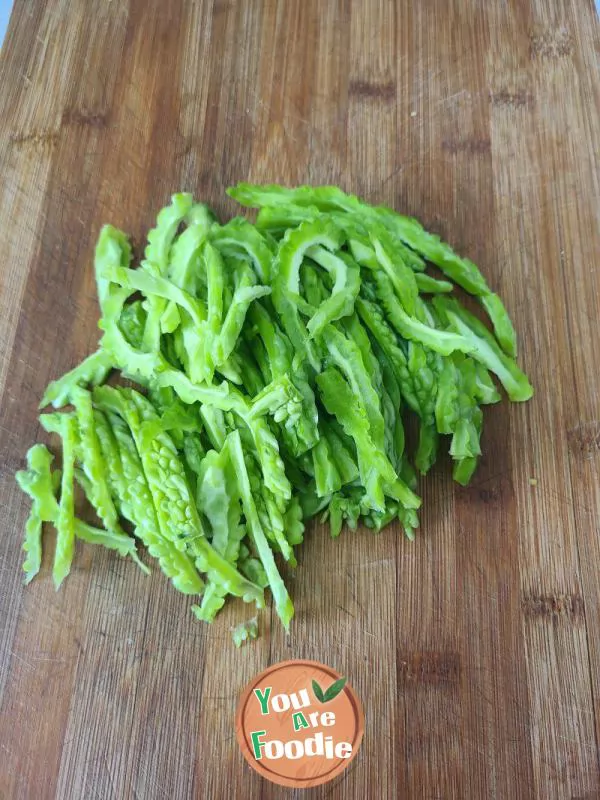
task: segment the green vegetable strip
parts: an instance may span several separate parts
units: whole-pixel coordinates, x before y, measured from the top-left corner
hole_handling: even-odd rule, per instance
[[[446,316],[454,330],[470,342],[472,349],[472,357],[479,361],[488,369],[496,375],[504,387],[510,399],[518,402],[522,402],[532,398],[533,390],[525,374],[520,370],[515,361],[505,354],[498,345],[492,335],[479,320],[450,298],[439,296],[435,299],[436,307]]]
[[[421,421],[419,427],[419,434],[418,445],[414,460],[415,466],[422,475],[426,475],[435,462],[437,455],[439,441],[438,432],[435,426],[435,420],[429,422]]]
[[[305,254],[329,272],[334,280],[331,296],[320,305],[308,322],[306,327],[311,338],[318,336],[327,324],[353,313],[355,299],[358,295],[360,287],[360,272],[358,266],[348,255],[340,252],[337,256],[319,245],[312,245]]]
[[[339,475],[342,484],[346,484],[351,483],[359,477],[359,471],[353,453],[351,452],[331,421],[321,420],[320,427],[322,436],[324,437],[328,445],[330,454]],[[328,492],[318,491],[318,480],[315,465],[315,477],[317,481],[317,491],[320,496],[325,496]],[[337,491],[337,489],[333,489],[330,491]]]
[[[394,264],[380,241],[376,238],[372,237],[372,241],[377,261],[388,279],[387,285],[391,285],[404,310],[408,315],[412,315],[414,312],[418,291],[417,285],[414,273],[407,267],[401,259],[396,259],[396,263]]]
[[[267,541],[258,516],[250,485],[239,432],[233,431],[228,438],[231,457],[236,471],[243,506],[251,538],[267,575],[277,612],[287,630],[294,612],[293,605],[276,565],[271,549]]]
[[[204,204],[194,204],[186,216],[186,220],[191,224],[173,243],[169,255],[167,275],[174,285],[189,294],[195,294],[198,287],[199,277],[198,273],[201,266],[199,258],[201,248],[206,239],[207,234],[212,224],[212,214]],[[176,328],[180,321],[180,316],[177,305],[174,301],[170,301],[161,318],[161,329],[172,331]]]
[[[56,522],[57,536],[53,572],[53,578],[56,589],[58,589],[65,577],[69,574],[73,557],[75,536],[74,497],[74,477],[75,455],[77,440],[77,423],[74,417],[65,414],[63,422],[62,437],[62,471],[60,503]]]
[[[284,559],[289,562],[292,566],[296,566],[296,562],[292,548],[286,536],[284,512],[288,503],[280,498],[273,495],[268,488],[260,484],[260,475],[252,469],[251,480],[256,486],[257,493],[256,500],[257,507],[265,533],[277,551],[281,552]],[[246,458],[249,476],[251,469]]]
[[[243,218],[234,218],[223,226],[213,226],[210,233],[210,241],[225,255],[242,253],[250,258],[257,276],[262,283],[267,284],[271,281],[271,271],[272,253],[265,239],[258,230]]]
[[[300,267],[305,254],[310,248],[320,245],[330,250],[336,250],[341,243],[341,235],[337,227],[330,222],[318,220],[303,223],[296,229],[289,229],[279,247],[275,263],[275,278],[273,284],[273,302],[279,314],[282,323],[298,355],[307,360],[317,372],[320,368],[320,361],[315,348],[309,337],[308,331],[300,317],[294,296],[299,296],[300,288]]]
[[[400,336],[420,343],[434,351],[444,355],[448,355],[456,350],[463,352],[470,352],[472,346],[467,338],[445,331],[437,330],[421,323],[416,318],[408,316],[394,295],[391,282],[387,276],[380,272],[375,275],[378,296],[381,304],[391,324]]]
[[[423,273],[415,273],[415,279],[418,290],[421,292],[431,294],[440,294],[452,292],[454,286],[450,282],[442,280],[438,280],[430,276]]]
[[[417,413],[421,413],[420,404],[416,392],[412,376],[408,369],[407,357],[398,345],[394,332],[389,328],[379,308],[372,302],[359,298],[357,302],[357,308],[360,317],[378,345],[388,359],[396,376],[404,398],[409,406]]]
[[[258,286],[254,285],[254,278],[249,269],[242,271],[219,335],[215,345],[216,356],[218,365],[226,361],[228,357],[232,353],[243,326],[248,308],[254,300],[271,293],[270,287]]]
[[[507,311],[498,295],[493,293],[488,293],[480,298],[481,303],[486,311],[493,325],[495,335],[505,353],[509,356],[515,358],[517,354],[517,346],[516,333]]]
[[[122,557],[130,556],[145,574],[150,574],[150,570],[141,562],[137,554],[135,546],[135,540],[125,534],[118,534],[114,532],[110,532],[90,525],[79,519],[75,519],[75,532],[76,538],[94,545],[99,545],[111,550],[118,552]]]
[[[148,244],[144,253],[146,260],[156,265],[162,275],[168,270],[170,249],[180,224],[193,209],[193,196],[188,193],[179,193],[172,196],[170,205],[162,209],[158,215],[156,226],[148,233]]]
[[[182,193],[173,195],[170,205],[162,209],[157,218],[157,225],[148,233],[148,244],[145,250],[145,260],[141,265],[141,271],[146,271],[151,275],[159,279],[167,274],[168,270],[171,247],[179,226],[191,211],[194,202],[190,194]],[[151,351],[158,351],[160,347],[161,321],[167,307],[167,298],[156,293],[148,295],[146,300],[148,311],[143,339],[144,349]]]
[[[213,354],[221,327],[224,310],[224,301],[223,297],[225,284],[224,275],[224,263],[219,251],[207,241],[202,252],[206,268],[207,290],[207,322],[202,356],[209,375],[211,375],[215,365],[215,359]]]
[[[118,327],[129,344],[138,349],[142,346],[143,336],[147,315],[140,300],[137,300],[125,306],[118,320]],[[96,386],[101,384],[92,384]]]
[[[475,367],[476,372],[475,376],[476,390],[476,396],[482,404],[492,404],[500,401],[501,397],[494,384],[489,372],[481,362],[476,362]]]
[[[48,386],[38,408],[43,408],[51,403],[56,409],[69,403],[74,387],[90,385],[95,386],[102,384],[106,379],[113,366],[112,359],[109,353],[101,349],[89,356],[76,367],[56,381],[51,382]]]
[[[139,290],[149,297],[155,296],[172,302],[185,309],[192,319],[195,325],[201,329],[206,318],[206,310],[201,302],[166,279],[142,269],[133,270],[120,267],[113,267],[105,270],[104,277],[109,281],[129,290],[130,294]]]
[[[123,533],[118,521],[118,515],[109,489],[107,473],[113,475],[113,480],[118,480],[118,464],[114,463],[107,465],[113,467],[112,471],[106,469],[107,461],[100,448],[100,444],[96,430],[91,395],[87,390],[77,387],[72,394],[72,401],[76,410],[79,432],[78,453],[90,485],[90,499],[99,517],[109,532],[119,535]]]
[[[182,552],[168,539],[161,535],[153,500],[134,441],[125,421],[119,416],[109,413],[107,417],[117,443],[125,482],[127,489],[123,502],[125,514],[135,526],[135,533],[147,548],[150,555],[158,560],[162,570],[171,580],[175,588],[185,594],[199,594],[205,586],[188,554]]]
[[[342,484],[342,480],[334,459],[332,450],[329,445],[327,438],[322,437],[312,451],[315,482],[317,495],[320,497],[325,497],[341,489]]]
[[[305,370],[301,368],[294,370],[292,364],[291,345],[283,333],[260,303],[253,304],[249,310],[249,318],[256,331],[263,343],[267,353],[273,379],[287,375],[291,375],[295,385],[302,397],[302,413],[294,430],[297,440],[295,452],[298,455],[314,446],[318,439],[317,421],[318,417],[315,401],[314,393],[306,377]]]
[[[42,522],[55,520],[58,515],[58,505],[55,499],[50,472],[50,465],[53,459],[52,454],[42,445],[38,444],[31,447],[27,454],[28,471],[20,471],[16,473],[15,477],[20,488],[31,497],[32,505],[26,524],[25,537],[22,548],[26,554],[23,569],[25,573],[25,584],[29,583],[39,571],[42,558]]]
[[[233,564],[237,562],[240,539],[244,532],[239,523],[239,509],[235,520],[235,509],[239,507],[239,502],[226,473],[228,454],[225,449],[219,453],[211,450],[203,460],[198,479],[197,503],[209,521],[212,532],[211,544],[215,550]],[[194,606],[193,610],[198,618],[208,622],[212,621],[225,602],[226,592],[221,584],[211,580],[208,584],[200,607]]]
[[[361,398],[363,404],[367,414],[371,438],[377,450],[383,450],[384,442],[384,421],[377,392],[372,383],[362,358],[361,352],[354,340],[346,337],[330,325],[323,333],[323,338],[332,361],[346,377],[354,394]]]

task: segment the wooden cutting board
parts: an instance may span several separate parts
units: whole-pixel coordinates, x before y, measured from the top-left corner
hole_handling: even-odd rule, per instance
[[[365,704],[366,732],[361,752],[338,782],[302,796],[325,798],[586,798],[600,798],[600,390],[599,171],[600,131],[599,26],[592,0],[305,2],[17,1],[0,60],[0,263],[1,267],[0,360],[0,797],[5,798],[273,798],[301,796],[264,782],[244,763],[233,733],[236,702],[245,683],[267,665],[288,658],[315,658],[347,675]],[[520,335],[520,358],[537,391],[531,403],[486,408],[483,460],[469,489],[453,485],[447,460],[422,482],[422,527],[412,545],[393,527],[380,535],[346,532],[334,542],[319,524],[309,530],[296,573],[288,577],[298,613],[288,637],[269,610],[261,616],[261,639],[238,651],[231,646],[230,626],[240,618],[241,606],[231,603],[211,627],[193,621],[188,600],[171,590],[157,569],[149,579],[117,556],[81,545],[72,574],[58,594],[51,583],[52,536],[48,534],[42,575],[23,589],[20,544],[28,504],[12,480],[30,444],[45,438],[35,411],[45,385],[92,351],[99,336],[91,254],[101,224],[109,221],[131,232],[137,245],[172,191],[189,189],[227,218],[237,211],[223,191],[237,180],[333,184],[415,215],[475,261],[506,301]]]

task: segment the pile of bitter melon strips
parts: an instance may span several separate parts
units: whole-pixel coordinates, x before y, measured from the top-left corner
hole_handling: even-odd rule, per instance
[[[57,530],[53,576],[57,588],[70,570],[77,538],[114,549],[147,570],[135,551],[138,539],[179,591],[200,598],[192,608],[199,618],[211,622],[230,594],[262,607],[267,586],[286,628],[294,611],[274,555],[295,566],[294,548],[302,541],[305,520],[317,515],[329,518],[332,536],[361,523],[376,531],[396,519],[410,538],[418,524],[415,474],[429,471],[441,447],[450,447],[456,481],[467,484],[479,457],[483,405],[500,400],[492,373],[514,401],[528,400],[533,390],[516,363],[516,336],[504,306],[475,266],[413,220],[384,207],[372,207],[334,187],[288,189],[241,184],[228,193],[243,205],[260,209],[255,224],[239,216],[220,226],[208,208],[187,194],[175,194],[149,233],[143,260],[134,270],[128,237],[111,226],[102,228],[94,255],[102,334],[97,352],[48,387],[41,404],[71,409],[41,415],[42,426],[62,439],[62,469],[52,469],[53,457],[43,444],[28,452],[28,468],[16,477],[33,502],[24,541],[26,581],[40,569],[43,522],[51,522]],[[479,300],[491,323],[491,331],[452,295],[455,283]],[[75,484],[81,487],[103,527],[95,527],[75,517]],[[410,412],[418,417],[419,435],[415,453],[406,452],[403,421]],[[111,387],[104,383],[115,369],[138,388]],[[237,643],[257,633],[254,619],[234,632]],[[435,265],[447,279],[426,274],[429,263]]]

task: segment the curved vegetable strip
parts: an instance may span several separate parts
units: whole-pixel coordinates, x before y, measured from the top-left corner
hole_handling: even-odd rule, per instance
[[[268,543],[261,525],[252,494],[239,432],[234,430],[228,437],[231,458],[235,468],[242,502],[251,538],[267,575],[278,615],[287,630],[294,612],[293,605],[286,588],[277,568],[271,549]]]
[[[414,317],[410,317],[401,306],[394,294],[390,279],[379,271],[374,276],[377,288],[378,297],[392,325],[400,335],[407,339],[418,342],[443,355],[448,355],[457,350],[464,352],[470,352],[473,346],[466,337],[433,328],[420,322]]]
[[[319,215],[319,211],[316,207],[309,208],[291,204],[274,206],[266,206],[261,208],[257,216],[256,223],[256,227],[263,232],[268,231],[276,235],[280,233],[283,234],[289,228],[298,226],[303,222],[313,219]]]
[[[303,538],[304,530],[303,513],[301,505],[297,496],[293,496],[290,501],[284,517],[285,534],[290,545],[295,546],[303,542]],[[293,565],[296,565],[294,560]]]
[[[446,361],[439,377],[439,385],[435,411],[437,428],[440,433],[453,435],[450,452],[455,461],[460,462],[466,459],[477,459],[481,452],[479,441],[482,425],[482,413],[477,403],[476,365],[472,358],[466,358],[456,354],[453,358]],[[465,465],[456,474],[465,475]],[[469,469],[472,462],[468,461]]]
[[[119,267],[128,268],[131,261],[131,248],[128,238],[123,232],[111,225],[104,225],[101,230],[96,244],[94,260],[95,266],[95,276],[100,307],[103,313],[110,296],[110,282],[104,275],[105,269],[109,267]]]
[[[533,390],[525,374],[520,370],[515,361],[505,354],[499,346],[493,336],[479,320],[450,298],[439,296],[434,299],[435,307],[445,314],[452,328],[469,341],[472,347],[472,357],[480,362],[488,369],[496,375],[504,387],[510,399],[519,403],[532,398]]]
[[[400,239],[441,269],[441,271],[469,293],[479,298],[489,316],[501,346],[510,357],[516,354],[516,335],[508,314],[500,298],[491,292],[486,281],[475,264],[468,259],[459,257],[449,245],[444,242],[437,236],[426,231],[417,220],[399,215],[391,209],[379,207],[377,211]]]
[[[189,225],[173,243],[170,250],[167,271],[167,275],[173,284],[193,296],[197,296],[202,270],[201,271],[200,251],[209,230],[214,220],[212,213],[205,204],[194,204],[186,216],[186,221]],[[180,315],[176,303],[170,301],[161,318],[161,328],[163,332],[175,330],[180,321]]]
[[[439,440],[438,432],[435,426],[435,421],[425,421],[421,420],[419,427],[419,434],[417,450],[415,454],[414,461],[415,466],[423,476],[426,474],[434,464],[437,456]]]
[[[477,465],[478,457],[467,457],[455,461],[453,471],[453,479],[458,483],[464,486],[468,485]]]
[[[241,182],[235,186],[227,189],[227,194],[244,206],[256,208],[267,206],[279,206],[285,204],[304,206],[314,206],[320,211],[353,211],[361,209],[361,205],[355,196],[345,194],[342,190],[332,186],[324,186],[320,187],[304,186],[289,188],[277,185],[260,185]]]
[[[325,326],[329,323],[351,314],[354,309],[354,303],[360,288],[360,273],[359,268],[352,258],[340,251],[336,256],[322,246],[312,245],[305,254],[329,272],[334,281],[331,295],[321,304],[306,325],[310,337],[314,338],[322,333]]]
[[[330,250],[338,249],[342,240],[341,233],[333,223],[320,219],[305,222],[296,229],[290,229],[280,244],[275,263],[275,277],[273,283],[273,302],[286,332],[299,358],[305,358],[317,372],[321,366],[314,344],[310,341],[308,332],[299,314],[297,304],[293,299],[293,295],[300,296],[300,267],[305,254],[309,248],[320,245]]]
[[[212,226],[209,239],[224,255],[237,255],[242,254],[250,258],[257,276],[262,284],[269,284],[272,278],[271,271],[272,253],[265,239],[258,230],[245,219],[240,216],[231,220],[223,226]]]
[[[141,265],[141,270],[146,271],[159,278],[167,274],[168,270],[171,247],[179,226],[191,211],[193,207],[193,199],[191,194],[181,193],[172,196],[170,205],[162,209],[158,214],[155,228],[148,233],[148,244],[145,250],[145,260]],[[152,293],[146,301],[148,311],[143,340],[145,350],[158,351],[160,346],[161,320],[167,307],[167,298]]]
[[[168,300],[185,309],[190,316],[196,326],[201,328],[206,318],[206,310],[202,302],[196,299],[167,279],[156,275],[152,275],[149,271],[141,269],[133,270],[120,267],[112,267],[104,270],[104,277],[109,281],[129,290],[131,294],[137,291],[143,292],[147,298],[157,297]]]
[[[102,350],[107,353],[118,367],[127,375],[147,383],[155,373],[168,366],[163,356],[159,352],[142,353],[130,344],[119,327],[119,321],[130,290],[115,287],[106,276],[111,269],[129,265],[131,251],[127,238],[122,232],[110,225],[105,225],[101,231],[95,251],[94,265],[102,316],[99,325],[104,332],[101,342]]]
[[[237,278],[234,293],[220,332],[214,346],[216,365],[224,363],[233,351],[243,326],[248,308],[254,300],[271,293],[270,287],[256,285],[254,277],[250,269],[241,265],[237,271]]]
[[[383,379],[382,370],[382,366],[376,358],[367,333],[359,319],[358,315],[354,314],[345,320],[339,327],[343,328],[347,338],[351,339],[355,344],[360,354],[364,367],[370,376],[375,392],[378,393],[382,390],[382,383]]]
[[[481,362],[475,361],[476,371],[475,379],[476,387],[476,396],[482,404],[492,404],[500,401],[501,397],[494,384],[489,372]]]
[[[205,327],[204,340],[201,345],[203,350],[202,357],[207,374],[211,379],[215,366],[215,358],[213,354],[218,335],[221,327],[224,310],[224,292],[225,284],[224,275],[225,269],[223,259],[219,251],[206,240],[203,250],[203,259],[205,264],[207,285],[207,322]]]
[[[288,501],[274,495],[261,481],[260,471],[254,465],[253,460],[246,449],[246,464],[260,520],[265,534],[273,545],[276,551],[281,552],[285,560],[289,562],[292,566],[296,566],[296,560],[291,546],[286,536],[285,525],[285,512]]]
[[[156,226],[148,234],[148,242],[144,254],[146,259],[157,266],[161,275],[168,270],[170,250],[180,224],[193,209],[193,196],[188,193],[177,193],[172,196],[170,205],[162,208],[157,217]]]
[[[210,242],[206,242],[203,251],[206,264],[207,284],[208,328],[215,336],[219,331],[223,315],[224,265],[222,257],[217,249],[210,244]]]
[[[113,366],[112,356],[106,351],[101,349],[86,358],[76,367],[57,380],[50,383],[46,389],[39,406],[40,409],[50,404],[54,407],[58,408],[68,404],[71,398],[71,393],[76,386],[96,386],[102,384],[106,379]]]
[[[246,403],[239,403],[235,410],[247,426],[252,439],[261,468],[265,485],[277,497],[287,501],[291,496],[291,486],[285,474],[285,468],[281,459],[277,441],[264,418],[251,416]],[[239,399],[243,399],[240,394]]]

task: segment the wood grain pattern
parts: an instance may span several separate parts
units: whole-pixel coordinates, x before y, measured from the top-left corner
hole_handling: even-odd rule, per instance
[[[129,0],[106,3],[17,1],[0,58],[0,256],[0,796],[4,798],[281,798],[301,795],[268,784],[248,769],[234,739],[235,703],[246,681],[269,664],[290,657],[316,658],[347,674],[364,702],[367,728],[361,754],[334,784],[302,795],[318,798],[600,798],[600,379],[598,375],[600,217],[600,28],[592,0],[515,0],[500,4],[473,0],[278,2]],[[298,571],[288,577],[298,613],[289,637],[267,611],[259,641],[236,652],[228,634],[241,609],[233,602],[210,628],[192,621],[187,600],[172,591],[157,572],[148,579],[118,557],[80,546],[72,575],[57,595],[50,584],[51,536],[40,578],[22,588],[20,541],[28,504],[12,481],[28,447],[41,436],[35,408],[46,384],[91,351],[97,338],[97,310],[90,259],[99,226],[107,220],[131,232],[137,244],[172,190],[190,189],[225,215],[235,212],[223,189],[241,179],[290,183],[333,183],[415,215],[480,264],[490,283],[505,298],[520,335],[522,361],[537,391],[532,403],[486,408],[483,461],[469,489],[453,486],[448,463],[439,464],[423,485],[422,529],[412,545],[391,528],[378,536],[347,532],[335,542],[316,524],[302,549]]]

